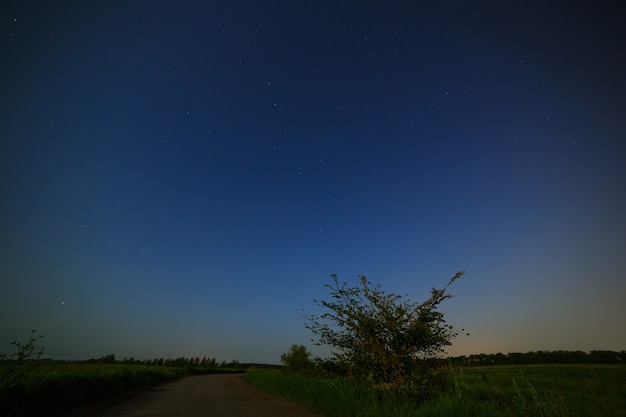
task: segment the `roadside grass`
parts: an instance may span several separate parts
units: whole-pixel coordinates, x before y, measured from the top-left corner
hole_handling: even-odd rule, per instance
[[[450,388],[434,400],[419,404],[408,396],[386,391],[379,391],[364,383],[345,378],[325,379],[311,378],[269,370],[250,370],[245,377],[251,384],[268,392],[282,396],[328,417],[389,416],[410,417],[502,417],[506,416],[535,417],[553,416],[564,417],[626,417],[626,366],[616,365],[518,365],[459,368],[449,370]]]
[[[366,383],[344,378],[320,378],[306,377],[293,374],[286,374],[278,370],[266,370],[250,369],[244,378],[254,386],[267,392],[281,396],[293,402],[298,403],[314,411],[329,417],[357,416],[366,417],[409,416],[413,415],[416,405],[402,395],[387,391],[376,390]]]
[[[40,411],[52,411],[99,401],[143,387],[155,385],[190,374],[218,372],[220,370],[193,368],[181,368],[143,365],[82,363],[37,363],[25,372],[19,372],[19,367],[12,367],[0,363],[0,414],[5,415],[30,413]]]

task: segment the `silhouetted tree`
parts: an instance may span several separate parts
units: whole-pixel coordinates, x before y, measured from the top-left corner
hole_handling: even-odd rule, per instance
[[[451,326],[445,323],[443,314],[436,309],[443,300],[453,297],[445,291],[453,282],[463,276],[463,272],[458,272],[443,289],[432,288],[430,298],[421,303],[407,301],[403,296],[385,292],[379,285],[374,285],[364,276],[359,276],[359,286],[349,287],[347,283],[340,284],[336,275],[332,275],[333,283],[325,286],[330,289],[331,300],[315,302],[328,311],[319,316],[310,316],[305,324],[319,339],[316,343],[320,345],[328,345],[334,348],[333,354],[336,360],[346,365],[353,374],[368,379],[382,387],[422,391],[436,379],[433,370],[437,363],[433,359],[439,357],[456,334]]]

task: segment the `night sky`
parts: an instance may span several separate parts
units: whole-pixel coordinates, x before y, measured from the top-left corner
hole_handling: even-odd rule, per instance
[[[150,358],[206,355],[217,359],[276,363],[292,344],[304,344],[319,356],[328,352],[312,344],[301,315],[320,312],[312,300],[327,298],[331,273],[356,285],[359,274],[415,301],[426,300],[432,286],[441,287],[460,269],[467,273],[449,289],[456,296],[441,306],[449,323],[470,333],[459,337],[448,351],[451,355],[539,350],[626,350],[626,7],[621,2],[319,1],[56,1],[11,1],[1,3],[0,290],[0,352],[11,352],[10,340],[25,340],[32,328],[44,335],[45,356],[64,359],[85,359],[114,353],[118,357]]]

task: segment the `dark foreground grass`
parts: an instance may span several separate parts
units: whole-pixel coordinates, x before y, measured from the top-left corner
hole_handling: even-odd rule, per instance
[[[484,398],[499,404],[504,404],[517,411],[518,415],[549,416],[626,416],[626,366],[616,365],[545,365],[499,366],[460,369],[455,374],[457,396],[467,396],[475,401]]]
[[[244,378],[254,386],[268,392],[282,396],[293,402],[301,404],[310,409],[329,417],[360,416],[365,417],[408,416],[416,410],[416,405],[403,395],[374,390],[367,384],[344,378],[322,379],[303,377],[292,374],[286,374],[276,370],[261,370],[251,369]]]
[[[26,415],[45,411],[49,412],[105,399],[140,387],[158,384],[184,375],[188,372],[182,368],[159,367],[140,365],[106,364],[49,364],[43,363],[23,372],[18,368],[0,367],[0,415]]]
[[[450,372],[450,389],[434,400],[423,404],[416,404],[409,396],[377,391],[364,383],[348,379],[317,379],[285,374],[277,371],[255,370],[249,371],[246,378],[251,384],[266,391],[286,397],[328,417],[384,417],[389,416],[410,417],[468,417],[541,416],[576,417],[626,417],[626,366],[609,365],[527,365],[523,366],[496,366],[476,368],[461,368]]]

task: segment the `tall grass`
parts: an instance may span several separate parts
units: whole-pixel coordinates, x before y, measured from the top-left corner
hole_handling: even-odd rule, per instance
[[[277,370],[265,370],[251,369],[244,378],[253,385],[265,391],[282,396],[292,401],[303,405],[328,417],[359,416],[366,417],[411,416],[415,409],[415,404],[401,394],[395,394],[390,391],[380,391],[372,388],[369,384],[352,379],[342,378],[323,379],[304,377],[292,374],[286,374]]]
[[[464,394],[473,397],[478,392],[483,392],[507,401],[518,411],[518,415],[541,416],[626,416],[626,367],[618,365],[581,365],[527,365],[466,368],[460,378],[464,387]]]
[[[23,411],[54,410],[71,406],[83,404],[117,394],[125,392],[137,387],[160,383],[180,376],[184,373],[184,369],[165,367],[155,367],[140,365],[102,364],[56,364],[42,363],[32,368],[26,373],[18,373],[6,366],[0,366],[0,413],[8,414],[17,410]]]
[[[251,384],[269,392],[288,398],[328,417],[354,417],[358,416],[443,417],[453,416],[466,417],[545,417],[549,416],[562,417],[626,417],[626,366],[596,365],[528,365],[524,366],[495,366],[480,368],[458,368],[449,370],[450,388],[434,400],[419,404],[412,397],[387,391],[377,391],[365,383],[347,379],[320,379],[284,374],[278,371],[251,370],[245,377]]]

